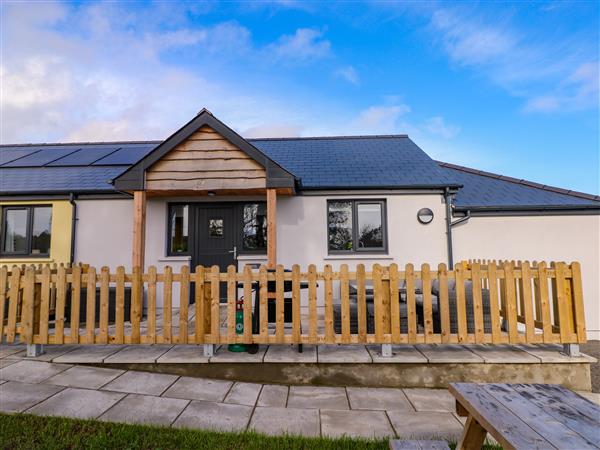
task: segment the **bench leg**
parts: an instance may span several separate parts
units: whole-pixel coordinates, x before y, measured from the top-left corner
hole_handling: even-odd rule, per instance
[[[27,344],[27,352],[26,350],[27,357],[37,357],[45,353],[44,349],[43,344]]]
[[[214,355],[214,344],[204,344],[203,349],[204,356],[209,357],[213,357]]]
[[[462,437],[456,447],[456,450],[481,450],[486,436],[487,432],[470,414],[466,422]]]

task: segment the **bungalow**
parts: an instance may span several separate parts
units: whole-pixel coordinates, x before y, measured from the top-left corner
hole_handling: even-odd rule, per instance
[[[245,139],[205,109],[164,141],[1,145],[0,150],[1,264],[82,262],[97,266],[170,266],[177,270],[184,266],[247,264],[322,265],[390,263],[449,263],[469,259],[577,260],[581,262],[588,333],[588,338],[600,339],[600,197],[534,183],[433,160],[406,135]]]

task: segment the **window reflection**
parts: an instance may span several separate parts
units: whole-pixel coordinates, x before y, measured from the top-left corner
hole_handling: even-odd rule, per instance
[[[243,205],[243,213],[242,242],[244,250],[260,250],[266,248],[267,234],[267,228],[266,205],[263,203],[252,203]]]
[[[171,205],[170,224],[170,248],[172,253],[183,253],[188,251],[189,239],[189,216],[188,205]]]
[[[353,250],[353,245],[352,208],[352,202],[348,201],[329,202],[328,209],[329,249],[336,251]]]

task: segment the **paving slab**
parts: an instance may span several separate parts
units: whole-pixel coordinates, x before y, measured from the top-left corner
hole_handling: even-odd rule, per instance
[[[385,411],[341,411],[321,410],[320,414],[322,435],[330,437],[340,437],[345,436],[355,438],[374,438],[395,437],[395,433],[386,415]]]
[[[176,345],[158,358],[157,363],[209,363],[209,358],[203,354],[203,345]]]
[[[257,406],[281,407],[285,407],[287,404],[288,393],[289,389],[288,386],[280,385],[263,385],[260,395],[257,402]]]
[[[171,348],[171,346],[155,345],[135,345],[131,346],[128,346],[116,353],[110,356],[103,361],[106,363],[155,363],[157,359],[158,359]]]
[[[8,356],[8,358],[14,358],[25,359],[35,361],[40,361],[47,362],[54,361],[54,359],[74,350],[79,346],[73,345],[44,345],[44,353],[36,357],[28,357],[25,349],[21,352]]]
[[[159,397],[135,394],[129,394],[100,416],[99,420],[115,422],[144,424],[163,425],[171,425],[188,404],[188,400]]]
[[[317,348],[318,360],[319,363],[371,363],[372,361],[370,354],[364,345],[322,345]]]
[[[161,395],[165,397],[180,398],[194,400],[200,400],[217,402],[221,402],[225,397],[234,383],[228,381],[189,377],[181,377]]]
[[[9,381],[16,381],[28,383],[39,383],[51,377],[72,367],[71,365],[63,364],[58,364],[43,362],[26,360],[22,360],[0,370],[0,378]]]
[[[174,423],[175,427],[208,429],[224,431],[245,431],[251,416],[253,408],[249,406],[199,401],[191,401]]]
[[[214,356],[210,358],[209,363],[262,363],[268,346],[264,345],[259,346],[259,350],[256,354],[252,354],[245,352],[229,352],[227,349],[227,345],[221,345],[216,351]]]
[[[257,432],[272,436],[285,434],[312,437],[320,435],[320,427],[319,410],[313,409],[279,408],[275,407],[256,407],[250,423],[249,428]]]
[[[408,388],[402,389],[411,403],[417,411],[451,412],[456,411],[455,398],[445,389]],[[389,408],[393,410],[398,408]]]
[[[0,347],[0,358],[4,358],[14,354],[16,354],[25,350],[26,346],[22,344],[1,344]]]
[[[585,354],[581,354],[577,356],[572,357],[562,353],[562,346],[553,344],[524,344],[516,346],[520,349],[540,359],[542,363],[593,363],[597,362],[597,359]]]
[[[63,387],[41,384],[33,384],[10,381],[2,384],[0,388],[0,411],[7,413],[18,412],[22,412],[28,409],[38,403],[61,391]]]
[[[346,387],[351,409],[362,410],[385,410],[392,409],[410,411],[414,411],[402,389],[390,388],[374,388],[352,387]]]
[[[126,346],[116,345],[90,345],[88,346],[81,346],[69,352],[54,358],[52,362],[60,363],[83,364],[98,364],[103,362],[105,358],[123,349]]]
[[[126,394],[75,388],[68,388],[26,411],[29,413],[48,416],[58,416],[87,419],[98,417],[125,396]]]
[[[423,364],[428,362],[427,358],[412,345],[392,345],[392,357],[383,357],[381,354],[381,345],[368,345],[367,349],[372,357],[373,363],[392,363],[396,364],[400,363],[413,364]]]
[[[341,387],[328,387],[306,386],[290,386],[287,406],[291,408],[321,409],[342,410],[348,410],[349,406],[345,388]]]
[[[175,375],[136,371],[127,371],[122,375],[109,383],[102,388],[104,390],[140,394],[153,395],[159,396],[180,377]]]
[[[98,389],[124,373],[122,370],[107,368],[80,366],[74,366],[65,371],[51,377],[45,381],[45,383],[70,387],[93,389]]]
[[[285,345],[271,345],[266,352],[264,359],[264,363],[317,363],[317,350],[316,346],[310,345],[303,345],[303,352],[300,353],[297,346]]]
[[[452,344],[419,344],[415,346],[427,359],[429,363],[484,363],[484,359],[477,355],[464,346]]]
[[[13,360],[5,358],[1,359],[0,360],[0,369],[7,367],[20,361],[21,360]]]
[[[502,364],[517,363],[515,364],[523,363],[530,364],[539,363],[542,361],[531,354],[520,349],[513,345],[470,345],[469,348],[472,352],[481,357],[485,363],[497,363]]]
[[[463,430],[463,426],[452,413],[440,412],[420,412],[388,411],[388,416],[398,436],[403,439],[446,439],[456,441],[460,438]]]
[[[254,406],[260,393],[262,386],[261,384],[252,383],[236,382],[227,395],[224,401],[226,403],[239,404],[243,405]]]

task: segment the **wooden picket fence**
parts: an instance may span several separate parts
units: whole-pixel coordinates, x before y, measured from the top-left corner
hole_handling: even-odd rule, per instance
[[[87,266],[1,267],[0,273],[0,340],[8,342],[20,341],[45,344],[200,344],[209,343],[312,344],[495,343],[582,343],[586,341],[580,264],[479,261],[464,261],[449,270],[442,263],[434,270],[424,263],[418,271],[409,263],[401,270],[395,263],[388,266],[373,265],[368,271],[362,263],[351,272],[345,263],[335,272],[328,264],[319,272],[314,264],[302,272],[297,264],[289,272],[279,265],[274,272],[262,266],[256,271],[247,266],[239,273],[233,265],[223,274],[218,267],[196,267],[192,274],[186,266],[176,275],[169,266],[161,273],[151,266],[145,274],[137,267],[127,274],[122,266],[111,274],[106,266],[100,270]],[[243,334],[236,334],[236,301],[241,297],[247,300],[243,302]],[[260,320],[253,334],[253,297],[258,297]],[[284,323],[285,296],[291,297],[291,324]],[[173,308],[173,294],[178,291],[181,299],[193,297],[194,307],[186,301]],[[270,327],[268,321],[268,302],[275,302],[275,324]],[[336,307],[341,325],[336,333],[334,318]],[[130,293],[130,309],[126,315],[126,292]],[[222,293],[226,293],[227,303],[221,304]],[[82,308],[86,319],[81,323]],[[66,318],[67,305],[71,311]]]

